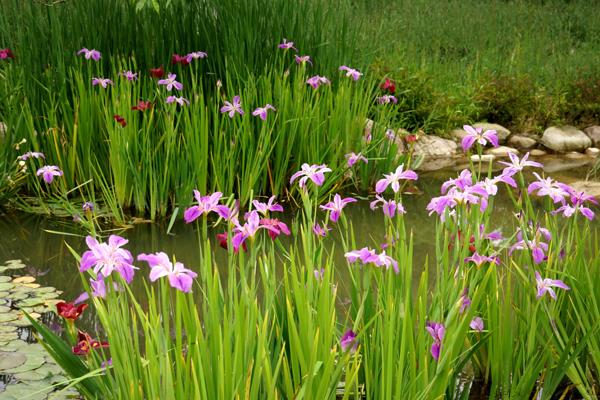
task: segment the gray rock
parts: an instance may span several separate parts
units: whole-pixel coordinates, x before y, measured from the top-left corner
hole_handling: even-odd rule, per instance
[[[592,145],[592,140],[583,132],[572,126],[564,126],[562,127],[550,127],[544,131],[540,142],[546,147],[556,152],[583,151]]]
[[[508,144],[513,147],[522,150],[527,150],[531,149],[537,145],[537,141],[533,138],[522,135],[512,135],[508,140]]]
[[[570,170],[581,167],[586,166],[590,164],[590,162],[594,162],[594,160],[587,157],[585,157],[582,159],[566,159],[562,157],[551,157],[553,158],[544,159],[543,162],[544,167],[543,168],[545,173],[553,173]]]
[[[565,154],[565,158],[572,159],[581,159],[586,158],[586,155],[582,153],[576,152],[569,152]]]
[[[476,154],[475,155],[471,155],[471,160],[475,162],[491,162],[497,157],[491,154],[484,154],[480,156]]]
[[[423,161],[416,169],[420,171],[434,171],[451,167],[455,164],[455,160],[450,157],[434,158],[428,157],[423,159]]]
[[[582,191],[589,195],[591,195],[597,198],[600,198],[600,182],[586,181],[576,181],[569,184],[577,191]]]
[[[595,147],[591,147],[587,149],[586,150],[586,155],[593,157],[598,157],[598,156],[600,153],[600,149],[599,149]]]
[[[498,147],[489,149],[484,152],[488,155],[492,155],[498,157],[508,157],[509,152],[510,153],[519,154],[518,150],[515,149],[510,147],[504,146],[500,146]]]
[[[539,149],[533,149],[529,152],[530,156],[537,157],[538,157],[542,156],[547,155],[547,152],[543,150]]]
[[[592,141],[592,145],[595,147],[600,147],[600,126],[591,126],[584,129],[584,131]]]
[[[413,144],[413,155],[418,156],[435,158],[444,157],[453,157],[457,152],[457,144],[453,141],[432,135],[423,135]]]

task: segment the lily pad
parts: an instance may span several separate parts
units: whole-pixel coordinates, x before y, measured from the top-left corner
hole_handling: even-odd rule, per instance
[[[0,276],[0,283],[10,282],[13,279],[9,276]]]
[[[38,293],[44,293],[57,292],[57,289],[53,287],[49,286],[43,286],[45,287],[41,287],[37,288],[35,292]]]
[[[18,339],[18,335],[16,331],[14,332],[8,332],[0,333],[0,341],[3,342],[7,342],[11,341],[15,339]]]
[[[11,311],[11,308],[7,306],[0,306],[0,314],[3,314]]]
[[[7,352],[0,352],[0,372],[4,372],[13,368],[16,368],[25,364],[28,358],[23,354],[19,353]]]
[[[0,325],[0,334],[13,332],[17,331],[18,328],[13,326],[5,325]]]
[[[12,280],[13,283],[16,284],[27,284],[35,282],[36,278],[31,276],[20,276],[22,277],[17,277]]]
[[[21,381],[37,381],[42,380],[48,377],[49,373],[48,373],[40,368],[35,370],[20,373],[14,374],[13,377]]]
[[[38,306],[44,304],[44,299],[38,298],[29,298],[21,301],[19,301],[18,306],[21,307],[33,307]]]
[[[38,283],[26,283],[22,285],[25,287],[31,288],[34,289],[39,288],[42,286]]]
[[[11,313],[0,314],[0,323],[4,323],[9,322],[16,320],[18,318],[15,312]]]
[[[14,374],[31,371],[40,368],[46,361],[42,355],[28,355],[25,362],[18,366],[9,369],[5,369],[5,373]],[[21,355],[26,356],[21,353],[10,353],[16,355]]]
[[[0,284],[0,292],[2,292],[9,291],[15,287],[15,286],[13,283],[9,282],[3,282],[1,283]]]
[[[10,298],[14,300],[23,300],[28,298],[29,297],[29,293],[25,292],[20,292],[16,293],[12,293],[10,294]]]

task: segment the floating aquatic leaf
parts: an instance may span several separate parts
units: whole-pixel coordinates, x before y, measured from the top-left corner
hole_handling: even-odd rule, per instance
[[[17,314],[13,312],[10,313],[0,314],[0,323],[4,323],[12,321],[17,320]]]
[[[33,297],[35,298],[30,298],[19,301],[18,306],[21,307],[32,307],[44,304],[44,299]]]
[[[10,282],[13,279],[9,276],[0,276],[0,283]]]
[[[42,368],[41,368],[34,370],[15,374],[13,377],[18,380],[21,381],[37,381],[42,380],[46,378],[50,375],[48,371],[46,370],[42,370]]]
[[[2,292],[9,291],[15,287],[16,286],[12,283],[8,282],[3,282],[1,283],[0,284],[0,292]]]
[[[40,288],[42,286],[38,283],[27,283],[23,284],[23,286],[34,289],[36,288]]]
[[[18,367],[22,365],[27,361],[27,357],[23,354],[3,351],[4,352],[0,352],[0,372],[4,372],[10,369]]]
[[[11,368],[6,368],[4,371],[9,374],[15,374],[29,371],[34,370],[41,367],[46,361],[42,355],[28,355],[26,356],[22,353],[8,353],[15,355],[21,355],[26,357],[26,361],[18,366]]]
[[[15,339],[18,339],[18,335],[16,331],[12,332],[1,332],[0,335],[0,341],[3,342],[9,342]]]
[[[18,328],[14,326],[4,325],[0,325],[0,334],[5,333],[15,332]]]
[[[15,301],[27,299],[29,297],[29,293],[25,292],[14,292],[10,294],[10,298]]]
[[[35,282],[36,279],[34,277],[30,276],[21,276],[23,277],[14,278],[12,282],[16,284],[27,284]]]
[[[2,314],[7,313],[11,311],[11,308],[7,306],[0,306],[0,314]]]

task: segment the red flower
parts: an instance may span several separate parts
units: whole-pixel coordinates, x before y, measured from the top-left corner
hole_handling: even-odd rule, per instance
[[[72,303],[60,302],[56,304],[57,314],[66,319],[75,320],[79,317],[88,306],[88,304],[81,304],[78,306],[76,306]]]
[[[149,70],[150,74],[153,78],[163,78],[164,76],[164,70],[162,65],[158,68],[154,68]]]
[[[131,109],[135,111],[142,111],[142,112],[152,108],[152,103],[149,101],[145,101],[142,100],[138,101],[137,105],[132,107]]]
[[[91,349],[104,348],[110,347],[109,346],[108,342],[100,342],[92,339],[90,335],[82,331],[78,331],[78,338],[77,343],[72,349],[73,354],[78,355],[87,355]]]
[[[382,90],[387,91],[392,94],[394,94],[396,89],[395,83],[394,81],[387,78],[386,78],[385,82],[380,86]]]
[[[0,49],[0,59],[6,59],[11,58],[9,59],[14,59],[14,55],[10,49],[8,48],[4,48],[6,49]]]
[[[224,249],[228,249],[228,236],[226,232],[219,234],[216,235],[216,237],[219,242],[220,247]],[[242,242],[242,247],[244,251],[247,251],[247,246],[245,242]],[[234,253],[237,253],[239,249],[234,249]]]
[[[418,139],[417,135],[411,134],[407,135],[406,134],[405,141],[409,144],[411,144],[417,141]]]
[[[186,56],[181,56],[177,54],[173,54],[172,57],[172,64],[177,64],[188,65],[189,63],[189,62]]]
[[[126,120],[124,118],[117,114],[115,114],[114,117],[115,121],[119,123],[122,127],[125,127],[127,124]]]

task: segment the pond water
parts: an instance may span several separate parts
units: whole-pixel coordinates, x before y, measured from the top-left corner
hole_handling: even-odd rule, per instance
[[[62,298],[70,302],[82,292],[81,278],[78,273],[78,266],[68,249],[67,244],[80,253],[86,250],[84,238],[86,234],[73,220],[59,219],[21,213],[0,214],[0,263],[12,259],[21,259],[27,266],[22,274],[34,276],[42,286],[52,286],[64,291]],[[174,256],[189,268],[195,269],[198,252],[196,224],[187,225],[181,221],[172,226],[171,232],[167,234],[167,223],[140,224],[130,229],[117,233],[130,240],[126,247],[134,254],[162,251]],[[458,174],[455,170],[444,170],[421,174],[416,186],[422,193],[402,196],[406,210],[405,223],[408,230],[412,231],[414,239],[415,269],[423,266],[428,254],[433,256],[433,242],[436,216],[429,216],[425,208],[431,198],[439,195],[440,186],[443,181]],[[369,209],[369,200],[362,200],[347,207],[343,212],[353,223],[357,245],[374,247],[378,243],[383,242],[383,217],[381,211],[374,212]],[[568,183],[585,178],[589,161],[575,164],[576,168],[557,172],[555,163],[542,160],[547,165],[554,165],[554,170],[546,171],[551,177]],[[512,219],[506,215],[512,215],[512,204],[505,191],[501,191],[495,200],[493,222],[499,227]],[[215,260],[218,265],[225,265],[227,253],[215,244]],[[347,266],[341,251],[341,243],[337,243],[340,271],[342,282],[344,270]],[[81,322],[91,328],[96,324],[91,320],[92,314],[88,313],[88,319]],[[569,166],[569,161],[564,159],[563,167]],[[146,272],[137,275],[147,276]]]

